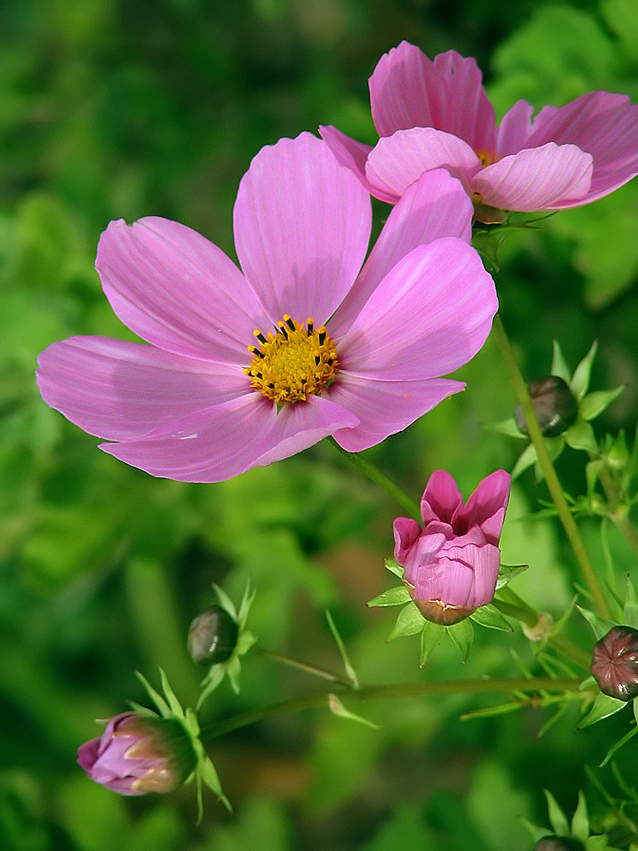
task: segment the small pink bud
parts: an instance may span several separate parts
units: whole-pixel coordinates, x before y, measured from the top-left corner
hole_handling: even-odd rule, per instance
[[[78,751],[78,763],[94,781],[117,793],[125,795],[141,795],[150,792],[169,792],[181,786],[195,768],[197,761],[191,738],[178,719],[145,717],[135,712],[124,712],[110,719],[102,736],[81,745]]]
[[[628,626],[614,626],[603,638],[596,642],[594,646],[590,671],[596,680],[601,691],[609,696],[625,701],[630,701],[638,696],[638,630]]]
[[[499,541],[510,489],[510,475],[501,469],[483,480],[465,505],[452,476],[445,471],[435,471],[428,482],[421,502],[422,526],[409,518],[397,518],[394,523],[395,559],[404,569],[404,580],[414,601],[426,619],[444,625],[453,625],[493,599],[500,565]]]

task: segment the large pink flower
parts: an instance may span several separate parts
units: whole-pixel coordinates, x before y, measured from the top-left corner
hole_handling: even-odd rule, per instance
[[[397,518],[394,523],[395,561],[404,568],[404,580],[414,601],[428,620],[447,625],[458,622],[493,599],[500,565],[499,541],[510,490],[510,475],[501,469],[483,479],[465,506],[452,475],[440,469],[431,475],[421,501],[422,525],[410,518]]]
[[[533,106],[521,99],[505,115],[497,128],[494,110],[483,89],[481,72],[473,58],[464,58],[454,51],[439,54],[432,62],[416,47],[404,41],[381,58],[369,82],[373,120],[381,138],[374,148],[357,142],[332,127],[321,127],[321,133],[341,163],[350,167],[373,196],[394,204],[420,175],[431,169],[444,167],[460,179],[473,201],[484,206],[516,211],[554,210],[587,204],[610,193],[638,174],[638,105],[633,105],[627,96],[602,92],[588,93],[561,108],[546,105],[532,121]]]
[[[154,475],[185,481],[215,482],[295,454],[330,434],[347,451],[360,451],[401,430],[464,384],[440,377],[467,362],[483,346],[498,304],[493,283],[470,244],[471,205],[459,183],[440,169],[414,184],[393,211],[362,270],[371,228],[370,197],[352,174],[338,164],[325,143],[306,132],[294,140],[284,139],[258,153],[241,182],[234,210],[236,249],[243,272],[218,248],[188,227],[159,218],[145,218],[128,227],[123,221],[112,222],[100,239],[96,264],[107,298],[122,321],[150,345],[84,335],[51,345],[39,357],[38,381],[44,399],[87,432],[113,442],[100,445],[105,451]]]

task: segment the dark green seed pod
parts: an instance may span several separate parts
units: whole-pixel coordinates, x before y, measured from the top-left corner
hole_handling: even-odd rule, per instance
[[[210,607],[192,621],[190,626],[187,640],[189,652],[194,662],[201,665],[210,665],[220,663],[229,659],[236,647],[239,631],[237,622],[225,609],[218,605]]]
[[[578,416],[578,405],[567,383],[561,378],[557,376],[548,376],[532,381],[529,387],[529,392],[542,434],[547,437],[553,437],[561,434],[574,424]],[[521,407],[517,405],[514,415],[518,429],[524,434],[528,435],[528,428]]]

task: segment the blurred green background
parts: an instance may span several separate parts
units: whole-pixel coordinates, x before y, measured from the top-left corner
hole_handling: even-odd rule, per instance
[[[519,674],[517,662],[534,669],[534,656],[525,638],[480,630],[466,665],[448,640],[421,671],[416,639],[386,643],[394,613],[366,609],[365,602],[391,584],[382,561],[393,549],[391,522],[400,511],[326,445],[219,485],[189,485],[153,479],[97,451],[96,442],[42,403],[33,377],[37,353],[52,341],[80,333],[132,338],[110,311],[93,266],[98,237],[110,219],[162,214],[201,231],[233,257],[232,206],[239,180],[260,147],[326,123],[373,143],[366,82],[381,54],[405,38],[431,55],[452,48],[477,58],[499,116],[518,99],[560,105],[594,88],[627,93],[638,102],[638,4],[633,0],[570,3],[487,0],[126,0],[2,0],[0,13],[0,848],[10,851],[266,851],[421,848],[436,851],[525,851],[532,845],[519,817],[547,824],[543,786],[572,812],[579,787],[586,790],[596,828],[603,831],[612,810],[586,766],[614,799],[637,797],[634,744],[619,752],[616,769],[596,770],[610,744],[627,730],[626,712],[581,733],[573,706],[539,739],[547,713],[528,710],[487,719],[458,721],[461,713],[498,702],[495,696],[413,699],[356,708],[382,727],[371,731],[318,710],[270,720],[214,742],[210,751],[235,810],[231,817],[208,796],[203,824],[197,826],[192,788],[167,797],[123,799],[90,782],[74,763],[77,745],[102,731],[92,720],[124,710],[128,699],[145,700],[134,669],[157,684],[160,663],[183,702],[194,702],[201,673],[187,658],[183,641],[190,620],[215,599],[210,584],[217,581],[238,601],[249,576],[259,592],[248,624],[263,645],[332,668],[340,663],[323,615],[330,607],[362,680],[374,682]],[[627,385],[623,394],[596,424],[597,434],[624,428],[633,436],[638,410],[637,356],[638,182],[600,202],[550,218],[542,231],[517,233],[505,243],[497,282],[503,316],[528,379],[549,372],[552,338],[558,338],[572,368],[599,339],[592,389]],[[496,467],[511,468],[522,446],[483,427],[510,415],[515,402],[493,341],[460,374],[469,389],[367,454],[418,499],[432,469],[448,468],[466,496]],[[514,491],[503,540],[503,561],[532,565],[515,590],[558,618],[570,603],[576,571],[556,521],[520,522],[546,494],[528,470]],[[205,708],[205,721],[319,688],[305,676],[248,658],[239,699],[224,684]],[[559,473],[574,496],[585,491],[584,461],[570,450],[560,458]],[[610,545],[620,573],[635,567],[629,551],[610,533]],[[603,563],[597,522],[582,523],[597,564]],[[592,644],[586,627],[572,615],[570,634],[586,648]],[[388,209],[375,205],[379,223]]]

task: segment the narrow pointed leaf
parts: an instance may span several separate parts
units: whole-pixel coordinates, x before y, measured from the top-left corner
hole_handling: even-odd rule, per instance
[[[473,640],[474,632],[470,618],[467,618],[454,625],[447,627],[448,633],[461,652],[461,657],[463,662],[467,661]]]
[[[415,604],[411,602],[400,611],[394,627],[387,640],[389,642],[399,637],[412,635],[420,632],[428,622],[424,618]]]
[[[581,399],[585,394],[589,386],[591,371],[597,348],[597,341],[594,341],[588,353],[578,365],[575,370],[572,378],[570,382],[570,387],[576,399]]]
[[[601,692],[597,696],[589,713],[579,722],[578,729],[590,726],[614,714],[622,709],[627,705],[626,702],[606,695]]]
[[[623,391],[625,386],[620,386],[614,389],[605,391],[597,391],[590,393],[583,398],[579,406],[579,410],[582,417],[587,421],[597,418]]]
[[[511,580],[522,573],[529,568],[529,565],[505,565],[501,563],[499,570],[496,586],[496,591],[508,585]]]
[[[470,615],[471,620],[484,627],[512,633],[514,629],[509,622],[499,610],[494,605],[490,603],[478,609]]]
[[[347,709],[336,695],[332,693],[329,696],[329,707],[331,711],[334,714],[342,718],[353,721],[374,729],[379,729],[379,725],[361,716],[354,713]]]
[[[570,372],[563,355],[560,345],[556,339],[553,340],[553,357],[551,369],[551,375],[561,377],[565,382],[569,383],[571,377]]]
[[[367,607],[387,607],[406,604],[411,598],[407,587],[404,585],[402,586],[396,586],[385,591],[375,597],[367,603]]]
[[[422,668],[435,648],[441,641],[445,632],[445,627],[441,625],[426,621],[421,636],[421,644],[420,665]]]
[[[638,628],[638,600],[636,597],[635,591],[629,575],[627,575],[626,582],[626,599],[623,611],[624,623],[628,626],[635,628]]]
[[[404,569],[402,566],[398,565],[394,558],[392,557],[385,559],[384,567],[402,580],[404,573]]]
[[[546,788],[544,791],[548,805],[548,814],[554,833],[560,836],[569,836],[569,825],[566,817],[553,796]]]
[[[581,790],[579,790],[577,807],[572,818],[571,829],[571,835],[583,844],[589,835],[589,822],[585,798]]]

